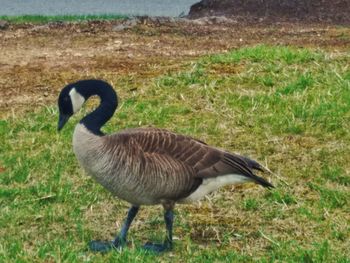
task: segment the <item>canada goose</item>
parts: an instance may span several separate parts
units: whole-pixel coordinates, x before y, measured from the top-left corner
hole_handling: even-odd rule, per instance
[[[108,83],[101,80],[82,80],[68,85],[62,89],[58,99],[59,115],[58,130],[61,130],[70,117],[80,109],[85,101],[91,96],[96,95],[101,99],[100,105],[92,112],[84,117],[75,128],[73,138],[73,149],[80,164],[86,171],[90,175],[114,195],[130,203],[131,207],[119,235],[112,242],[92,241],[89,244],[91,250],[105,252],[112,248],[121,248],[126,242],[127,232],[141,205],[151,205],[162,204],[165,210],[164,217],[167,233],[164,243],[160,244],[147,243],[144,248],[152,251],[159,252],[170,250],[172,245],[173,210],[175,203],[183,203],[195,201],[224,185],[248,182],[254,182],[265,187],[274,187],[269,182],[253,173],[252,169],[264,171],[265,168],[253,160],[209,146],[203,142],[187,136],[174,133],[168,130],[152,128],[142,128],[128,129],[109,135],[102,133],[100,129],[113,115],[117,107],[118,102],[116,93]]]

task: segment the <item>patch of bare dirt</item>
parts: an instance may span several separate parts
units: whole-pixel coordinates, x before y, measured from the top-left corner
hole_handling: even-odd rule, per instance
[[[339,24],[350,24],[350,0],[284,0],[203,0],[191,6],[189,17],[194,18],[209,16],[238,16],[247,19],[263,19],[273,21],[306,21],[333,23]]]
[[[127,28],[115,28],[126,21],[77,23],[53,23],[45,25],[10,25],[6,30],[0,30],[0,101],[1,117],[10,114],[14,109],[19,110],[30,109],[34,106],[51,104],[56,100],[59,90],[68,82],[84,78],[102,78],[115,84],[126,86],[125,90],[133,90],[160,75],[180,70],[185,64],[203,55],[227,51],[238,47],[260,44],[278,44],[327,49],[340,52],[348,50],[350,42],[350,29],[346,27],[337,27],[314,24],[290,23],[280,23],[270,24],[207,18],[193,21],[185,19],[173,20],[165,20],[150,18],[144,18]],[[120,90],[124,88],[115,86]]]

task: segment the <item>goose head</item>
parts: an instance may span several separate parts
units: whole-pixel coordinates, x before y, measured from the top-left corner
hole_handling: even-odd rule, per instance
[[[88,79],[86,80],[82,80],[69,84],[62,89],[59,96],[58,101],[59,113],[58,130],[62,129],[72,115],[80,110],[85,101],[86,101],[92,96],[97,95],[100,99],[100,105],[92,112],[86,115],[80,122],[83,125],[90,131],[96,135],[104,135],[100,130],[103,125],[112,117],[118,105],[118,100],[117,95],[112,86],[105,81],[97,79]]]
[[[58,130],[61,130],[67,122],[72,115],[81,109],[82,106],[86,100],[87,99],[85,94],[84,93],[84,83],[80,83],[78,82],[76,83],[70,84],[64,87],[60,93],[58,100],[59,116],[58,126]]]

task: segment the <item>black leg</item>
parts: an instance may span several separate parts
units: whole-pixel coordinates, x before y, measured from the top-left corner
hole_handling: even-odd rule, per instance
[[[172,233],[173,229],[173,225],[174,215],[172,210],[169,210],[165,212],[164,217],[166,225],[167,234],[164,243],[169,249],[172,249],[173,243]]]
[[[120,232],[113,241],[90,241],[89,243],[89,247],[91,251],[105,253],[103,252],[107,252],[113,248],[117,248],[118,249],[125,245],[128,231],[133,220],[137,214],[139,210],[139,206],[132,206],[129,210],[125,221]]]
[[[172,236],[173,224],[174,217],[173,210],[171,209],[167,210],[166,210],[164,214],[164,218],[166,226],[166,230],[167,232],[166,237],[163,243],[164,244],[146,243],[143,247],[143,248],[149,251],[160,253],[166,251],[171,250],[173,246]]]

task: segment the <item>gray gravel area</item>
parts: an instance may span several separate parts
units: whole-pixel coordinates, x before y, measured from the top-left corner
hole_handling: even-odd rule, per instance
[[[78,15],[91,14],[111,14],[134,15],[163,16],[173,16],[173,17],[188,13],[191,5],[199,1],[200,0],[81,0],[83,1],[77,0],[72,1],[64,0],[0,0],[0,15],[8,15],[10,16],[27,14],[31,15],[35,14],[46,15],[57,15],[74,14]]]

